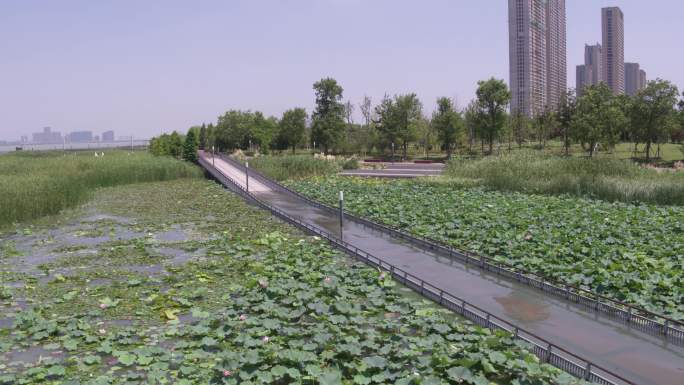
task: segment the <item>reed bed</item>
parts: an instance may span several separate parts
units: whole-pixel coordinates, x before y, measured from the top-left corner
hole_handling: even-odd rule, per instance
[[[281,181],[289,179],[299,179],[307,177],[333,175],[345,168],[358,166],[354,160],[345,160],[340,158],[332,159],[327,159],[323,157],[315,157],[307,155],[288,155],[286,156],[260,156],[249,160],[250,167],[254,168],[270,178]]]
[[[89,199],[96,188],[152,181],[159,181],[202,176],[201,170],[191,164],[168,157],[155,157],[146,152],[109,151],[100,157],[95,157],[93,152],[64,153],[60,152],[31,152],[7,154],[0,156],[0,227],[19,222],[57,214],[63,209],[73,207]]]
[[[684,205],[684,172],[680,171],[646,169],[631,161],[605,158],[596,159],[554,156],[528,152],[514,153],[516,154],[489,157],[477,160],[455,159],[448,164],[445,174],[454,184],[460,184],[464,181],[471,185],[479,185],[493,190],[514,191],[537,194],[560,195],[567,194],[611,201],[652,203],[662,205]]]

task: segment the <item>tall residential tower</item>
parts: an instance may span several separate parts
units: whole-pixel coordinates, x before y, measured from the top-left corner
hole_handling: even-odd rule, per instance
[[[583,65],[577,67],[577,82],[576,87],[577,95],[581,96],[583,88],[592,85],[596,85],[604,81],[603,76],[602,53],[602,49],[601,45],[597,43],[596,45],[585,45],[585,60]]]
[[[619,7],[609,7],[602,9],[603,59],[603,79],[614,94],[625,94],[625,75],[624,52],[624,16]]]
[[[567,72],[565,0],[509,0],[509,38],[510,84],[512,95],[511,110],[521,112],[529,116],[533,116],[547,109],[557,109],[562,95],[567,89]]]
[[[646,86],[646,74],[644,70],[640,69],[639,63],[625,63],[625,90],[626,94],[631,96],[635,96],[638,92],[640,90]]]

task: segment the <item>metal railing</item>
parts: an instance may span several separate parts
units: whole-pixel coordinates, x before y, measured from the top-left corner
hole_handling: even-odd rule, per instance
[[[474,253],[457,249],[430,238],[416,236],[405,231],[372,221],[355,215],[345,211],[344,216],[352,221],[373,229],[404,240],[423,249],[434,251],[465,264],[475,266],[482,269],[533,287],[558,297],[581,305],[590,310],[601,313],[611,319],[617,320],[637,330],[653,335],[663,336],[668,340],[684,347],[684,323],[639,307],[616,300],[591,291],[550,279],[491,258]],[[267,177],[253,169],[250,169],[250,176],[271,187],[276,190],[291,194],[314,206],[339,216],[339,208],[335,208],[314,200]],[[221,158],[229,162],[234,166],[244,170],[240,163],[229,157],[221,156]]]
[[[619,375],[590,362],[534,334],[516,326],[444,290],[439,288],[404,270],[366,252],[315,226],[293,217],[282,210],[262,201],[220,170],[212,166],[210,162],[200,157],[199,162],[211,175],[223,185],[249,201],[270,212],[275,216],[309,233],[325,239],[332,245],[338,249],[373,267],[380,269],[390,274],[395,280],[412,289],[427,298],[445,307],[478,325],[493,330],[502,330],[508,332],[514,337],[529,344],[533,353],[543,362],[565,371],[576,377],[598,384],[607,385],[634,384]]]

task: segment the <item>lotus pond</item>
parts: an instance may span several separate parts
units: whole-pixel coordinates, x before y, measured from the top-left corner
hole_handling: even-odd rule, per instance
[[[641,306],[651,311],[684,321],[684,207],[613,203],[567,196],[556,197],[487,191],[477,188],[461,188],[442,181],[396,181],[330,177],[290,181],[286,184],[312,198],[335,206],[340,189],[345,192],[345,207],[353,213],[462,249],[486,255],[507,263],[571,284],[593,290],[616,299]]]
[[[305,236],[241,201],[210,181],[186,179],[100,189],[89,204],[29,226],[18,226],[0,234],[0,384],[372,384],[515,384],[578,383],[575,379],[542,363],[506,333],[493,333],[456,318],[395,284],[389,277],[334,252],[321,240]]]

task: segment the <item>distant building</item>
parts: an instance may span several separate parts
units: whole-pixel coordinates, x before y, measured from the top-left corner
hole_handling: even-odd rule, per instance
[[[603,78],[610,89],[616,94],[625,94],[625,74],[624,51],[624,15],[619,7],[602,8],[602,20],[603,50],[602,54],[603,60]]]
[[[114,131],[110,130],[105,132],[102,135],[102,142],[114,142],[115,138],[115,136]]]
[[[69,142],[74,143],[88,143],[93,141],[93,135],[91,131],[75,131],[77,132],[73,132],[68,135]]]
[[[581,96],[583,88],[592,85],[597,85],[604,81],[603,75],[602,54],[602,46],[598,43],[595,45],[585,45],[585,64],[577,67],[577,80],[576,87],[577,95]]]
[[[44,127],[42,132],[32,134],[33,143],[38,144],[49,144],[62,143],[63,139],[60,132],[52,132],[50,127]]]
[[[511,103],[511,110],[520,112],[530,116],[536,115],[548,108],[554,109],[558,107],[561,96],[565,93],[567,87],[566,48],[566,25],[565,0],[549,0],[545,1],[529,0],[509,0],[509,47]]]
[[[640,81],[641,87],[639,88],[643,88],[646,87],[648,83],[647,76],[647,75],[644,69],[640,70]]]
[[[646,75],[645,71],[641,70],[639,63],[625,63],[625,86],[626,94],[631,96],[635,96],[638,92],[640,90],[646,86]]]
[[[583,89],[588,85],[587,78],[587,73],[588,73],[586,65],[577,65],[576,68],[576,92],[578,97],[582,95]]]

